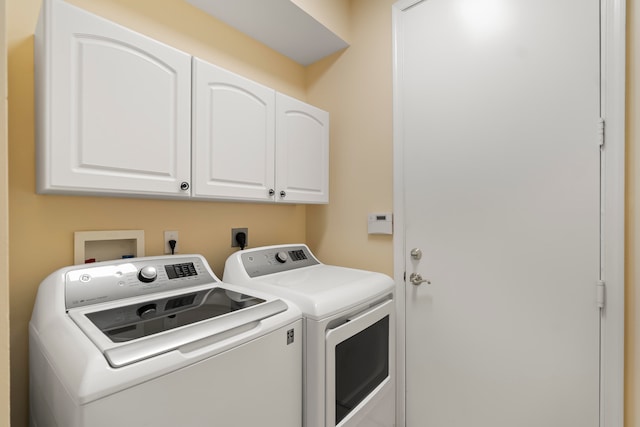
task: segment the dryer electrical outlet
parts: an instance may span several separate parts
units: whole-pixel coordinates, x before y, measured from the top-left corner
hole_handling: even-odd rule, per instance
[[[237,236],[240,233],[244,233],[245,243],[244,241],[245,247],[248,245],[248,228],[232,228],[231,233],[231,247],[241,247],[241,245],[238,241]]]

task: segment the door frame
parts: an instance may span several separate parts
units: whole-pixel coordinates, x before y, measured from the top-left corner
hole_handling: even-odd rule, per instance
[[[601,318],[601,349],[600,427],[623,427],[624,418],[624,325],[625,207],[625,130],[626,60],[626,0],[601,0],[601,116],[605,121],[605,142],[602,156],[601,219],[601,277],[606,287],[606,302]],[[401,0],[392,5],[393,67],[393,200],[395,216],[394,247],[394,278],[396,285],[396,306],[398,315],[396,320],[397,372],[396,422],[398,427],[406,427],[406,323],[405,242],[403,167],[403,148],[402,111],[399,96],[399,57],[401,50],[399,31],[401,14],[416,4],[427,0]]]

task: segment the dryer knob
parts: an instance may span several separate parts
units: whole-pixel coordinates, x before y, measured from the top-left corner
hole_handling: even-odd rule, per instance
[[[151,266],[145,266],[139,271],[138,276],[139,280],[145,283],[149,283],[154,281],[157,277],[157,271],[155,267]]]
[[[287,261],[288,257],[287,253],[283,251],[276,253],[275,258],[276,260],[281,263],[285,263]]]

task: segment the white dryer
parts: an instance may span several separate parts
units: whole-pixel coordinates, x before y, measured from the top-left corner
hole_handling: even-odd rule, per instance
[[[30,426],[86,427],[147,426],[161,427],[246,426],[299,427],[302,419],[302,323],[300,310],[295,306],[267,293],[221,283],[201,255],[138,258],[68,267],[55,272],[43,281],[39,288],[30,324]]]
[[[226,261],[223,281],[274,294],[291,301],[302,309],[304,321],[304,427],[390,427],[395,425],[395,329],[394,282],[390,277],[379,273],[321,264],[305,244],[271,246],[244,250],[232,254]]]

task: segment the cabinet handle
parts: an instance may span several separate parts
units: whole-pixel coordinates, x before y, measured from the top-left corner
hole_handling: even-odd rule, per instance
[[[269,189],[268,191],[268,195],[270,196],[274,196],[275,194],[275,190],[273,189]]]
[[[279,192],[281,198],[282,198],[286,197],[286,193],[283,189],[281,192],[280,190],[280,194]]]
[[[180,189],[183,190],[188,190],[189,188],[190,187],[188,182],[182,182],[180,185]]]

